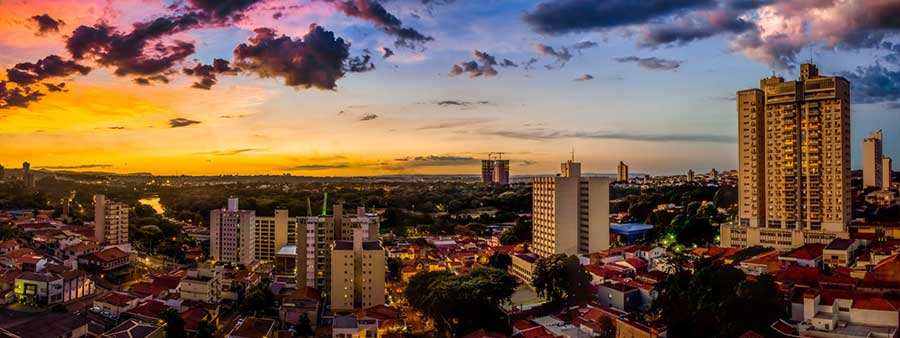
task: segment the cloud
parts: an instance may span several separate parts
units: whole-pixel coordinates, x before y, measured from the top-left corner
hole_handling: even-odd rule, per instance
[[[333,32],[327,31],[321,27],[313,24],[309,26],[309,31],[300,39],[294,40],[284,35],[277,37],[275,31],[269,28],[258,28],[254,30],[256,36],[249,39],[248,43],[241,44],[234,49],[235,64],[244,71],[256,73],[262,78],[277,77],[283,78],[285,85],[300,88],[313,88],[332,90],[336,89],[336,81],[345,75],[344,63],[349,57],[349,45],[341,38],[336,38]]]
[[[344,163],[338,164],[327,164],[305,165],[301,165],[285,168],[285,170],[292,171],[316,171],[334,169],[342,169],[352,167],[348,164]]]
[[[232,156],[241,154],[249,152],[254,152],[264,150],[266,150],[262,148],[241,148],[237,149],[229,149],[215,150],[193,153],[196,155],[202,155],[223,156]]]
[[[458,119],[445,121],[433,124],[425,125],[417,128],[414,130],[432,130],[451,129],[455,128],[464,127],[485,123],[490,121],[489,119],[479,118],[465,118],[463,119]]]
[[[6,109],[14,107],[27,108],[30,104],[39,100],[44,94],[27,86],[23,87],[21,86],[11,87],[7,86],[8,82],[0,79],[0,109]]]
[[[194,124],[198,124],[203,123],[200,121],[192,120],[185,118],[175,118],[168,121],[171,128],[173,128],[186,127]]]
[[[30,18],[30,20],[38,25],[38,30],[37,35],[44,35],[51,32],[55,33],[59,32],[59,27],[65,24],[62,20],[58,20],[51,17],[47,14],[41,14],[39,15],[35,15]]]
[[[480,163],[481,161],[472,157],[458,156],[432,155],[426,156],[408,157],[395,159],[393,163],[389,165],[389,168],[395,170],[400,170],[412,168],[431,167],[459,166],[464,165],[472,165]]]
[[[555,49],[550,46],[542,44],[535,45],[535,49],[538,54],[548,56],[552,56],[556,58],[556,66],[545,66],[549,69],[563,67],[573,56],[567,47],[560,47],[559,49]]]
[[[362,116],[359,120],[362,121],[369,121],[377,119],[379,117],[378,115],[373,113],[369,113]]]
[[[424,43],[434,40],[431,36],[427,36],[412,28],[404,27],[400,19],[387,11],[379,2],[370,0],[322,0],[333,4],[335,8],[348,16],[359,18],[372,23],[379,27],[383,32],[396,37],[395,46],[413,49],[422,48]]]
[[[133,79],[133,83],[134,82],[139,85],[150,85],[154,82],[166,84],[170,82],[169,78],[164,75],[154,75],[147,77],[138,77]]]
[[[591,75],[589,74],[583,74],[575,79],[575,81],[586,81],[594,79],[595,78]]]
[[[452,100],[443,100],[441,101],[437,101],[433,103],[439,106],[469,106],[477,104],[481,105],[485,105],[491,103],[488,101],[472,101]]]
[[[471,78],[480,77],[492,77],[497,75],[499,73],[494,66],[505,67],[517,67],[517,64],[507,59],[505,59],[499,64],[494,56],[482,51],[473,50],[473,54],[474,60],[462,62],[453,65],[449,74],[452,77],[460,75],[467,72]]]
[[[524,18],[526,23],[537,32],[551,34],[559,34],[612,28],[641,23],[684,10],[713,5],[715,0],[581,0],[546,0],[531,11],[527,13]]]
[[[900,71],[888,69],[880,64],[874,64],[876,65],[862,66],[851,72],[843,72],[839,74],[849,80],[852,86],[851,94],[853,103],[882,103],[896,101],[900,101]]]
[[[588,40],[586,40],[574,44],[573,46],[572,44],[572,48],[580,52],[583,50],[592,48],[597,46],[600,45],[596,42]]]
[[[382,47],[381,49],[383,58],[386,59],[394,55],[395,53],[391,49],[386,47]]]
[[[238,69],[232,68],[229,61],[223,59],[215,58],[213,61],[212,65],[209,65],[200,63],[192,68],[184,68],[183,71],[186,75],[198,77],[200,79],[192,84],[192,88],[203,89],[209,90],[214,85],[217,83],[217,75],[222,74],[233,75],[237,74]]]
[[[230,19],[236,21],[243,19],[243,13],[247,11],[256,4],[263,1],[259,0],[188,0],[188,1],[192,9],[205,13],[213,19],[224,20]]]
[[[228,119],[235,119],[244,118],[252,116],[251,114],[239,114],[235,115],[220,115],[219,118]]]
[[[371,56],[367,54],[366,55],[353,57],[347,60],[347,65],[346,70],[350,72],[365,72],[370,71],[375,69],[375,65],[371,61]]]
[[[630,56],[626,57],[615,58],[615,61],[622,63],[637,63],[641,67],[650,70],[674,70],[680,67],[683,61],[675,60],[671,60],[654,57],[643,58],[635,56]]]
[[[538,62],[539,61],[537,58],[533,58],[533,57],[528,60],[522,63],[523,67],[523,69],[529,70],[534,69],[534,64]]]
[[[596,139],[613,140],[636,141],[659,142],[701,142],[724,143],[734,143],[736,139],[734,136],[713,135],[701,134],[654,134],[622,133],[598,131],[574,131],[552,130],[541,128],[526,130],[480,130],[475,132],[479,134],[495,136],[517,139],[541,141],[545,140],[566,139]]]
[[[90,67],[81,65],[74,61],[69,60],[65,60],[56,55],[50,55],[33,63],[29,62],[19,63],[6,70],[7,80],[20,86],[27,86],[49,78],[62,77],[78,74],[85,75],[91,71]]]
[[[82,165],[59,166],[43,166],[38,168],[42,169],[53,170],[81,169],[90,169],[103,168],[107,168],[114,167],[110,164],[80,164]]]
[[[46,83],[42,83],[49,92],[63,92],[68,90],[65,87],[66,84],[61,82],[57,84],[44,82]]]

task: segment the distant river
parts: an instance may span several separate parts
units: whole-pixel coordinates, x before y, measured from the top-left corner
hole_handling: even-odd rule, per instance
[[[161,204],[160,202],[160,198],[156,196],[152,196],[154,197],[149,197],[140,199],[138,203],[151,206],[157,213],[162,214],[165,212],[164,208]]]

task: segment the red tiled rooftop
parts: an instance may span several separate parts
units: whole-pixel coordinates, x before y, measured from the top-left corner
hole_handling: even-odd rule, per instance
[[[488,331],[484,329],[480,329],[464,336],[462,337],[465,338],[502,338],[509,337],[503,334],[491,331]]]
[[[524,331],[533,328],[541,326],[529,320],[523,319],[515,322],[513,325],[514,328],[519,331]]]
[[[107,249],[97,252],[92,253],[87,255],[88,259],[101,261],[102,262],[109,262],[130,256],[128,253],[116,247],[112,247]]]
[[[792,250],[780,256],[782,257],[805,260],[810,260],[818,258],[822,256],[823,249],[826,247],[822,244],[806,244],[802,246]]]
[[[115,292],[110,292],[97,299],[97,301],[109,304],[120,307],[123,307],[127,305],[136,298],[126,294]]]
[[[129,313],[138,315],[150,318],[154,318],[159,319],[161,315],[168,307],[163,302],[152,300],[146,302],[131,310],[127,311]]]
[[[900,309],[900,300],[890,300],[882,298],[876,298],[866,298],[855,300],[852,305],[852,308],[869,310],[884,311],[889,311],[898,312]]]

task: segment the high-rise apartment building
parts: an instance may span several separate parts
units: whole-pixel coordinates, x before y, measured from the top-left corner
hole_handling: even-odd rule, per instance
[[[481,172],[482,182],[503,185],[509,184],[509,160],[502,160],[502,153],[491,153],[488,160],[482,160]]]
[[[621,182],[629,180],[628,179],[629,175],[628,166],[623,162],[621,160],[617,167],[617,181]]]
[[[108,199],[102,194],[93,195],[94,205],[94,239],[98,242],[104,245],[115,246],[130,246],[128,231],[129,215],[129,207],[122,203],[118,203]]]
[[[273,261],[277,252],[286,245],[295,243],[296,218],[289,217],[289,212],[285,209],[276,209],[273,216],[256,216],[255,221],[255,258],[260,261]]]
[[[230,197],[226,208],[210,210],[210,255],[213,260],[227,262],[243,264],[251,264],[255,258],[255,210],[240,210],[238,206],[239,202],[237,197]]]
[[[689,169],[687,173],[687,180],[688,182],[692,182],[694,181],[694,177],[695,173],[692,169]]]
[[[1,164],[0,167],[0,180],[1,182],[4,178],[5,174],[5,169]]]
[[[367,240],[361,228],[355,228],[352,232],[352,241],[340,240],[333,243],[330,255],[331,264],[333,268],[330,276],[331,304],[332,311],[338,312],[358,310],[385,303],[385,268],[386,262],[385,253],[379,241]]]
[[[609,179],[605,177],[581,177],[581,164],[572,160],[561,164],[561,172],[560,176],[535,177],[533,183],[533,240],[532,251],[543,258],[555,254],[586,254],[607,249],[609,245]]]
[[[333,208],[333,215],[298,217],[296,222],[298,238],[304,238],[299,234],[306,234],[306,241],[298,240],[296,244],[296,282],[298,286],[305,285],[327,291],[330,281],[330,272],[331,262],[330,258],[331,246],[335,241],[347,241],[353,239],[354,229],[360,229],[364,240],[375,241],[379,239],[379,219],[377,214],[367,213],[363,207],[356,208],[356,213],[345,214],[341,204],[335,204]]]
[[[882,177],[883,181],[882,186],[885,189],[890,189],[892,182],[892,177],[893,173],[892,168],[892,159],[886,156],[882,158],[882,170],[883,172]]]
[[[870,133],[863,141],[863,187],[883,187],[883,134],[880,129],[879,131]]]
[[[799,80],[789,81],[774,76],[760,81],[760,89],[750,89],[737,92],[739,159],[739,210],[737,224],[723,224],[720,233],[722,246],[745,247],[757,245],[779,248],[792,248],[808,243],[827,243],[836,237],[847,237],[846,225],[850,219],[850,113],[849,82],[841,77],[820,76],[815,65],[803,63]]]
[[[23,162],[22,169],[22,177],[24,184],[26,188],[33,188],[35,187],[35,183],[34,174],[31,172],[30,167],[30,163],[28,162]]]

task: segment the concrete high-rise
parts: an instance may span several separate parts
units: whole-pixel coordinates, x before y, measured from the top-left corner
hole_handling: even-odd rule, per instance
[[[289,212],[285,209],[276,209],[273,216],[255,216],[255,259],[262,261],[273,261],[276,253],[283,247],[289,244],[295,243],[296,218],[289,217]]]
[[[493,183],[501,185],[509,185],[509,160],[498,159],[493,161],[494,165]]]
[[[609,179],[605,177],[581,177],[581,164],[570,160],[561,164],[561,172],[560,176],[535,177],[533,183],[533,240],[532,251],[543,258],[555,254],[586,254],[607,249],[609,245]]]
[[[494,160],[481,160],[482,167],[481,165],[481,171],[482,183],[494,183]]]
[[[35,186],[35,180],[34,175],[31,171],[29,162],[23,162],[22,169],[22,177],[24,184],[26,188],[34,188]]]
[[[295,232],[297,236],[296,247],[296,282],[298,286],[304,285],[324,290],[329,286],[330,280],[331,262],[330,255],[332,242],[342,240],[353,240],[354,229],[360,229],[364,240],[375,241],[379,239],[379,215],[371,213],[366,213],[363,207],[357,208],[355,213],[344,213],[342,204],[335,204],[332,210],[332,215],[326,215],[303,217],[297,217],[296,224],[297,228]]]
[[[230,197],[227,204],[227,208],[215,209],[210,211],[210,255],[213,260],[232,263],[249,264],[255,260],[255,210],[240,210],[238,206],[239,202],[237,197]]]
[[[628,165],[621,161],[620,162],[617,167],[617,181],[621,182],[626,181],[628,181],[629,176],[629,172]]]
[[[351,241],[341,240],[335,241],[331,248],[330,258],[333,269],[330,277],[331,307],[334,312],[350,311],[368,308],[385,302],[385,270],[386,262],[385,253],[379,241],[366,240],[361,228],[354,228]]]
[[[846,226],[850,219],[850,84],[845,78],[819,75],[815,65],[803,63],[799,80],[789,81],[775,76],[761,80],[759,89],[750,89],[737,92],[739,159],[739,210],[737,224],[723,224],[720,233],[722,246],[745,247],[757,245],[779,248],[792,248],[808,243],[829,243],[834,237],[848,237]]]
[[[882,172],[883,170],[882,177],[883,181],[882,185],[883,189],[890,189],[892,184],[892,177],[893,173],[892,168],[892,159],[886,156],[882,158]]]
[[[122,203],[118,203],[106,198],[105,195],[98,194],[93,196],[94,204],[94,239],[101,244],[112,246],[123,246],[127,250],[130,246],[128,231],[129,215],[129,207]]]
[[[870,133],[863,141],[863,156],[862,160],[863,174],[863,187],[883,187],[883,134],[881,130],[879,131]]]
[[[687,180],[688,182],[692,182],[694,181],[694,177],[695,173],[692,169],[689,169],[687,173]]]
[[[492,183],[494,184],[505,185],[509,184],[509,160],[502,160],[502,153],[489,153],[489,159],[480,161],[482,162],[481,171],[482,183]]]

